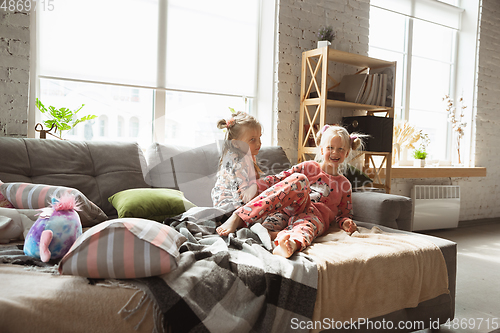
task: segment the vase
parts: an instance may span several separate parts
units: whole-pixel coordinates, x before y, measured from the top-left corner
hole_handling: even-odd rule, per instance
[[[393,165],[399,165],[400,161],[400,159],[401,147],[399,143],[394,143],[393,146]]]
[[[425,165],[425,159],[415,159],[414,162],[414,167],[424,167]]]
[[[330,46],[331,44],[331,42],[326,40],[322,40],[317,42],[317,47],[320,48],[327,46]]]

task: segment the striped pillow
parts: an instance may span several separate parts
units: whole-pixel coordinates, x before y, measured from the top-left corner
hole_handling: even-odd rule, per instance
[[[4,196],[0,191],[0,208],[14,208],[14,207]]]
[[[74,275],[92,278],[118,278],[122,279],[154,276],[164,274],[169,272],[177,267],[177,260],[180,255],[178,250],[181,244],[186,241],[185,237],[169,226],[154,221],[137,218],[120,218],[107,221],[91,228],[79,237],[67,254],[62,259],[59,265],[59,273],[66,275]]]
[[[79,190],[61,186],[53,186],[41,184],[23,183],[4,183],[0,185],[0,191],[11,204],[17,209],[38,209],[47,207],[50,205],[52,197],[58,197],[67,190],[75,196],[80,208],[77,212],[80,218],[83,227],[90,227],[108,219],[107,215],[96,205],[85,197]]]
[[[0,191],[0,208],[14,208],[14,207],[4,196]],[[0,185],[4,184],[3,183],[0,179]]]

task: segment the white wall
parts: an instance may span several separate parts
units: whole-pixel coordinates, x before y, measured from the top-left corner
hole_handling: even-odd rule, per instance
[[[30,39],[30,17],[28,13],[12,12],[0,10],[0,136],[23,137],[27,137],[28,125],[28,106]]]

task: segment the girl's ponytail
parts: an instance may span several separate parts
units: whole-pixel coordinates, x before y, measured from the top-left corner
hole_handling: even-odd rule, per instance
[[[350,135],[350,142],[351,148],[352,150],[356,150],[361,147],[362,149],[363,145],[363,141],[359,138],[360,134],[358,134],[354,133]],[[362,136],[367,136],[365,135],[364,135]]]
[[[227,127],[227,123],[226,119],[220,119],[217,123],[217,128],[220,129],[225,129]]]

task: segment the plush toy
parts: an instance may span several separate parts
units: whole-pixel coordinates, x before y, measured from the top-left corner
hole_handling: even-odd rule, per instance
[[[79,210],[75,197],[68,193],[63,195],[58,199],[52,198],[52,206],[44,209],[29,231],[24,244],[24,253],[29,256],[40,258],[43,262],[47,262],[52,259],[60,259],[65,255],[76,240],[82,233],[82,226],[78,215],[75,210]]]

